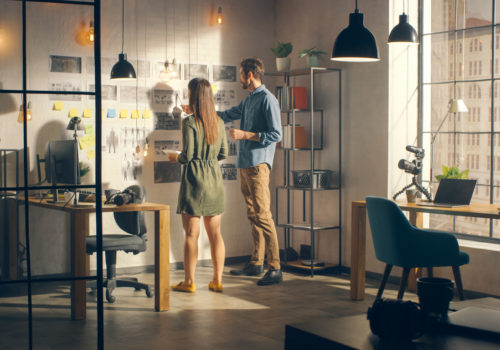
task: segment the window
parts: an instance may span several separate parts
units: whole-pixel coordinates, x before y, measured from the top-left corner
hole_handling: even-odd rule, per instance
[[[487,4],[479,10],[474,1],[452,0],[420,0],[423,26],[420,32],[422,46],[420,51],[422,68],[420,79],[422,99],[420,119],[422,127],[420,138],[423,147],[430,150],[430,132],[437,129],[450,99],[463,99],[468,108],[468,112],[449,114],[440,132],[447,132],[447,141],[434,144],[434,157],[432,173],[439,174],[443,165],[450,166],[455,164],[462,170],[469,169],[469,178],[478,179],[473,201],[500,203],[500,29],[500,0],[481,0]],[[462,219],[452,219],[454,229],[472,235],[478,235],[482,232],[500,244],[500,229],[490,225],[490,220],[477,220],[478,230],[471,230]],[[422,180],[425,186],[431,181],[429,170],[424,169]],[[438,77],[435,72],[448,72],[445,76]],[[500,228],[499,219],[494,223]],[[498,18],[493,24],[492,18]],[[442,163],[436,162],[442,158]]]

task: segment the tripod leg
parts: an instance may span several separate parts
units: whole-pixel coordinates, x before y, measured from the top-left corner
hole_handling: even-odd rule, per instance
[[[424,194],[429,201],[431,201],[431,196],[429,192],[424,188],[416,181],[416,177],[414,177],[412,181],[412,182],[420,192]]]
[[[414,185],[414,183],[412,183],[410,184],[405,186],[403,189],[398,192],[393,196],[393,200],[396,200],[397,197],[408,189]]]

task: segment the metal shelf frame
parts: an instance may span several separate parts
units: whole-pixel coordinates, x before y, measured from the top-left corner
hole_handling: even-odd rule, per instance
[[[276,226],[283,228],[285,252],[290,247],[290,235],[292,230],[308,231],[310,235],[311,250],[310,254],[311,266],[300,267],[310,271],[311,276],[314,276],[314,272],[322,269],[314,266],[315,257],[315,235],[317,231],[334,230],[338,231],[338,265],[325,264],[325,268],[336,267],[338,271],[342,269],[342,206],[342,187],[341,182],[342,172],[342,69],[321,67],[309,67],[311,68],[280,72],[267,73],[268,76],[283,77],[284,97],[288,101],[288,89],[291,77],[304,76],[310,76],[310,87],[309,91],[310,103],[310,108],[306,110],[293,109],[281,111],[287,115],[287,125],[292,125],[292,145],[295,145],[295,113],[309,113],[310,133],[310,148],[280,148],[284,155],[283,178],[284,185],[276,187]],[[338,185],[330,188],[313,188],[313,182],[309,188],[293,186],[291,179],[291,154],[296,151],[310,151],[310,178],[313,178],[315,166],[315,152],[323,150],[323,137],[324,130],[323,126],[324,112],[315,106],[315,78],[317,74],[326,74],[329,73],[338,73],[338,143],[337,147],[339,160],[338,171]],[[315,220],[314,194],[320,191],[327,191],[338,190],[338,223],[334,225],[318,225]],[[309,223],[291,223],[291,191],[303,191],[303,219],[306,220],[306,192],[309,192]],[[321,148],[315,147],[314,122],[314,114],[321,111]],[[280,223],[278,214],[280,205],[279,194],[280,190],[286,192],[286,223]],[[286,252],[284,258],[284,268],[288,267]]]

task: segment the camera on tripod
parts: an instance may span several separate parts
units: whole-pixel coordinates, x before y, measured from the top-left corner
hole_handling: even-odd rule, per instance
[[[398,163],[398,168],[402,169],[407,173],[417,176],[421,173],[423,164],[422,165],[422,161],[425,155],[425,149],[421,148],[410,145],[406,146],[406,150],[410,152],[415,154],[416,159],[412,160],[411,162],[405,159],[401,159]]]

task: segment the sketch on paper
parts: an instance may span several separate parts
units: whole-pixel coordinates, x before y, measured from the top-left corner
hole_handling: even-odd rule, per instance
[[[102,100],[115,101],[117,100],[117,86],[115,85],[101,85],[101,90]],[[95,92],[95,85],[90,83],[89,87],[89,91]],[[89,96],[90,101],[91,100],[95,100],[94,96]]]
[[[232,140],[228,135],[227,141],[228,139],[228,155],[231,156],[235,156],[237,155],[238,145],[238,141],[234,140]]]
[[[180,151],[180,140],[176,140],[170,139],[172,140],[156,140],[154,141],[154,145],[155,155],[165,156],[165,153],[162,151],[167,149],[170,150],[175,150]]]
[[[102,74],[100,75],[108,75],[110,71],[111,71],[113,66],[117,61],[117,57],[113,58],[107,57],[101,57],[101,70]],[[87,57],[86,58],[86,70],[87,74],[95,74],[95,70],[94,57],[89,56]]]
[[[138,87],[134,86],[120,86],[120,102],[131,102],[135,103],[136,101],[139,103],[146,103],[148,100],[148,88],[141,86]]]
[[[167,112],[156,112],[155,115],[156,120],[155,121],[155,130],[180,130],[181,128],[181,116],[179,115]]]
[[[181,175],[181,166],[178,162],[173,163],[168,161],[154,161],[154,183],[162,183],[179,182]]]
[[[102,138],[103,142],[102,145],[102,150],[103,156],[109,155],[110,156],[118,156],[119,148],[119,133],[116,126],[107,126],[103,125],[102,130]]]
[[[133,152],[124,152],[121,163],[122,177],[123,181],[127,182],[130,181],[137,181],[142,175],[142,166],[140,154]]]
[[[150,78],[151,74],[151,62],[149,61],[131,59],[130,62],[134,65],[132,66],[137,67],[137,71],[136,69],[138,79],[139,78]]]
[[[235,164],[221,164],[220,166],[223,180],[237,180],[237,169]]]
[[[193,78],[204,78],[208,80],[209,78],[208,65],[196,64],[185,64],[184,67],[184,79],[189,81]]]
[[[216,82],[236,82],[237,76],[237,71],[236,66],[218,65],[213,65],[213,81]]]
[[[162,111],[169,111],[173,106],[174,102],[175,94],[174,90],[160,90],[154,89],[156,90],[153,90],[152,108],[155,110]]]
[[[236,95],[235,90],[231,89],[220,89],[215,93],[214,98],[215,105],[217,110],[223,110],[228,109],[236,104]]]
[[[81,83],[80,78],[75,79],[61,78],[51,77],[49,83],[49,91],[81,91]],[[52,94],[48,96],[50,100],[54,100],[77,101],[81,101],[81,95],[69,95],[65,94],[57,95]]]
[[[50,72],[67,73],[76,73],[80,74],[82,72],[82,68],[81,57],[63,56],[49,55],[50,63]]]

